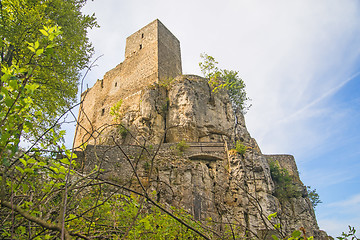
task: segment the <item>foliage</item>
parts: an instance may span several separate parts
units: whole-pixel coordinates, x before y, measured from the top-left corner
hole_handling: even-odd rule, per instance
[[[28,65],[21,67],[15,64],[11,64],[11,66],[6,66],[6,64],[1,64],[0,106],[1,110],[0,117],[1,121],[0,128],[0,153],[2,164],[8,166],[11,164],[10,159],[17,153],[20,140],[19,137],[22,132],[29,133],[35,128],[34,124],[43,120],[46,116],[46,114],[40,106],[34,103],[41,90],[40,85],[32,81],[34,68],[32,65]],[[42,30],[44,35],[42,39],[43,44],[40,44],[38,40],[32,43],[28,43],[28,48],[32,53],[32,57],[35,61],[43,55],[49,49],[56,47],[54,41],[57,36],[61,34],[60,28],[56,26],[52,27],[44,27]],[[48,144],[51,144],[56,137],[56,133],[52,130]],[[45,134],[42,135],[43,139],[47,139]]]
[[[176,150],[180,156],[181,155],[182,155],[187,148],[189,148],[189,144],[188,143],[187,144],[185,140],[181,140],[181,141],[176,144],[176,145],[171,147],[172,150]]]
[[[199,63],[199,65],[204,76],[209,79],[209,83],[212,88],[212,91],[216,93],[221,89],[225,89],[228,93],[233,106],[236,110],[240,110],[244,113],[251,107],[247,103],[250,99],[247,97],[245,89],[246,86],[244,82],[238,75],[237,71],[223,69],[219,69],[216,64],[218,64],[213,57],[206,54],[200,54],[203,61]]]
[[[159,86],[164,87],[162,88],[168,89],[173,82],[174,80],[174,78],[169,77],[167,78],[161,79],[159,83]]]
[[[36,96],[32,98],[32,104],[37,109],[41,109],[42,114],[37,116],[42,121],[34,121],[26,133],[20,133],[25,137],[37,140],[44,130],[52,124],[58,115],[71,106],[76,96],[80,72],[87,64],[92,54],[93,50],[86,35],[87,29],[96,26],[95,16],[82,15],[81,9],[87,0],[2,0],[0,4],[1,19],[0,24],[0,52],[2,69],[18,69],[16,75],[19,81],[24,81],[37,87]],[[59,33],[57,29],[61,29],[61,36],[57,37]],[[4,84],[3,79],[0,85]],[[1,76],[5,73],[2,71]]]
[[[342,240],[349,240],[347,239],[355,240],[359,240],[360,238],[359,238],[355,235],[356,233],[356,229],[354,227],[348,226],[349,228],[349,232],[347,233],[343,232],[341,236],[339,237],[337,237],[337,239]]]
[[[274,194],[279,200],[284,201],[290,198],[295,197],[299,197],[301,192],[297,191],[297,190],[292,177],[291,177],[286,169],[280,167],[279,163],[275,161],[270,161],[269,165],[270,167],[270,172],[273,182],[274,180],[275,186],[275,192]]]
[[[112,106],[110,110],[110,114],[113,116],[114,121],[116,121],[117,122],[121,120],[122,116],[121,112],[120,111],[123,101],[121,98],[117,103]]]
[[[283,239],[286,240],[284,239],[288,240],[312,240],[314,239],[313,236],[309,237],[305,237],[302,232],[298,230],[294,230],[296,231],[293,231],[290,237],[286,238]],[[277,235],[272,235],[272,238],[275,240],[282,240],[276,236]]]
[[[180,152],[184,152],[188,147],[189,149],[189,146],[186,142],[185,140],[181,140],[178,144],[177,142],[177,148]]]
[[[307,186],[308,196],[311,202],[314,209],[315,211],[316,206],[320,203],[322,203],[322,200],[321,202],[319,194],[315,191],[317,190],[315,189],[312,190],[310,186]]]
[[[312,235],[311,237],[306,237],[306,233],[304,228],[302,227],[301,226],[299,230],[295,230],[292,232],[290,237],[288,237],[282,238],[285,240],[312,240],[314,239]],[[274,213],[269,215],[267,218],[270,221],[277,218],[277,212]],[[280,231],[281,227],[281,224],[279,223],[273,225],[275,230],[276,230]],[[282,239],[275,235],[271,235],[274,240],[280,240]]]
[[[104,239],[123,239],[127,234],[126,239],[166,239],[178,237],[180,239],[201,239],[197,234],[189,230],[169,215],[162,212],[157,208],[150,205],[147,201],[133,195],[127,196],[123,194],[115,194],[107,198],[105,193],[95,188],[85,196],[81,200],[78,204],[77,214],[70,214],[67,218],[67,228],[74,231],[81,229],[89,229],[88,235]],[[191,216],[187,214],[182,210],[172,208],[172,213],[202,231],[199,227],[194,224]],[[94,207],[96,201],[97,208],[96,211],[88,211]],[[89,220],[97,219],[93,222]]]
[[[241,141],[237,140],[235,144],[235,148],[236,152],[243,156],[244,156],[245,153],[248,148],[248,147],[244,145]]]
[[[0,105],[1,110],[0,117],[1,121],[0,128],[0,157],[1,161],[0,170],[0,202],[3,207],[0,212],[3,227],[1,233],[4,238],[21,239],[23,235],[36,234],[42,232],[41,228],[56,229],[60,228],[57,223],[60,219],[50,214],[54,211],[61,211],[61,205],[62,197],[59,190],[64,187],[67,176],[74,173],[70,166],[76,166],[72,159],[77,156],[56,143],[64,136],[64,131],[56,132],[53,127],[48,129],[40,137],[47,140],[41,143],[41,151],[34,147],[37,141],[25,152],[19,150],[19,137],[22,132],[28,133],[34,129],[37,122],[41,122],[47,115],[39,105],[34,103],[42,90],[41,86],[33,80],[37,65],[31,64],[47,54],[56,57],[55,53],[48,50],[57,47],[56,41],[62,32],[58,26],[48,27],[44,26],[41,30],[42,37],[38,40],[27,43],[27,48],[31,53],[31,61],[26,65],[19,66],[15,63],[1,65]],[[61,158],[53,154],[55,149],[64,154]],[[22,223],[25,219],[29,220],[29,226],[25,229]],[[48,152],[47,156],[43,156],[42,152]]]

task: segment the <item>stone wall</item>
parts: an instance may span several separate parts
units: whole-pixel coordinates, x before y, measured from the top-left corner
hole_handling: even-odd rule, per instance
[[[178,39],[158,20],[158,71],[159,75],[158,76],[160,80],[164,80],[168,78],[174,78],[177,76],[182,74],[181,56],[180,49],[180,43]]]
[[[293,176],[296,180],[300,181],[300,178],[296,163],[294,156],[286,154],[273,154],[271,155],[264,155],[268,161],[268,162],[272,161],[276,161],[280,166],[281,168],[285,168],[291,176]]]
[[[174,78],[182,73],[181,64],[180,42],[176,38],[159,20],[155,20],[127,38],[125,53],[125,60],[113,69],[106,73],[102,80],[98,80],[93,87],[85,91],[82,95],[83,104],[79,112],[79,120],[75,142],[75,146],[79,146],[90,139],[93,144],[95,140],[90,133],[94,133],[96,138],[99,132],[108,132],[108,126],[113,124],[113,118],[110,114],[110,110],[119,100],[126,100],[129,105],[138,102],[142,90],[152,84],[157,83],[162,79]]]

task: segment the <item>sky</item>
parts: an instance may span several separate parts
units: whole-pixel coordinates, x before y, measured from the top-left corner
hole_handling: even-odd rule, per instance
[[[85,86],[90,87],[108,71],[124,60],[125,42],[127,37],[157,18],[179,39],[181,46],[183,73],[202,75],[198,66],[201,52],[212,56],[219,62],[220,68],[237,70],[247,86],[246,90],[253,106],[245,116],[248,130],[257,141],[263,153],[284,153],[294,155],[304,184],[316,189],[322,201],[315,210],[320,228],[335,237],[348,230],[347,225],[355,226],[360,232],[360,60],[360,0],[240,0],[208,1],[138,0],[127,1],[121,0],[89,0],[83,11],[88,14],[95,13],[100,27],[89,32],[89,37],[95,49],[95,57],[102,56],[85,79]]]

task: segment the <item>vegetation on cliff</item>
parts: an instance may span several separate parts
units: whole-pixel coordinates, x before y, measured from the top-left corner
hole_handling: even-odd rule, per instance
[[[250,99],[247,96],[245,89],[246,86],[244,81],[239,77],[239,72],[232,70],[220,69],[217,67],[218,63],[215,58],[204,53],[200,55],[203,61],[199,63],[200,68],[204,76],[209,79],[209,84],[212,88],[212,91],[216,93],[221,89],[225,89],[228,93],[234,109],[242,111],[244,114],[252,106],[248,104]]]

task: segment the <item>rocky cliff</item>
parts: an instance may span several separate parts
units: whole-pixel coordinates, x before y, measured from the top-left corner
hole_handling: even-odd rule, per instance
[[[79,158],[85,170],[90,168],[101,160],[101,167],[105,169],[104,177],[131,187],[139,188],[138,184],[134,184],[134,165],[142,184],[149,192],[156,191],[156,200],[162,203],[183,208],[193,215],[195,219],[205,222],[218,232],[229,231],[229,226],[245,236],[271,240],[271,234],[286,236],[294,230],[303,227],[308,237],[312,235],[317,239],[327,239],[326,233],[319,230],[311,203],[307,196],[307,192],[300,180],[294,158],[288,155],[264,155],[255,141],[247,131],[242,113],[233,110],[229,97],[225,91],[212,92],[206,79],[191,75],[177,77],[171,81],[155,83],[124,99],[116,112],[117,120],[103,130],[93,145],[89,145]],[[275,184],[270,173],[269,161],[275,161],[281,168],[285,168],[293,178],[294,196],[287,199],[277,199],[275,192]],[[243,152],[234,150],[236,142],[245,148]],[[278,217],[269,221],[268,216],[276,211]],[[281,229],[274,231],[274,224],[281,223]]]

